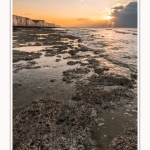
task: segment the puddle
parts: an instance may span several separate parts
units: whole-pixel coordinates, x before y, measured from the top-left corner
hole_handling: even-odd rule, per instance
[[[47,97],[49,96],[57,98],[57,99],[67,101],[71,99],[73,94],[75,94],[75,82],[68,84],[63,81],[63,71],[65,71],[69,69],[73,69],[80,66],[79,64],[73,65],[74,66],[67,65],[68,60],[62,58],[66,55],[65,54],[61,54],[59,59],[62,61],[56,62],[57,56],[50,57],[46,57],[44,56],[44,52],[41,53],[43,53],[41,57],[37,59],[32,60],[36,62],[37,63],[33,66],[41,66],[41,68],[35,69],[23,69],[19,70],[19,72],[13,74],[13,82],[16,83],[20,83],[23,85],[18,88],[13,90],[13,94],[14,104],[19,105],[21,105],[40,97]],[[19,61],[19,62],[12,64],[14,65],[14,69],[16,68],[15,65],[25,65],[29,62],[27,61]],[[50,82],[51,79],[56,79],[56,81],[54,82]]]
[[[37,38],[40,39],[44,39],[46,38],[40,37]]]
[[[26,45],[29,46],[33,46],[36,42],[27,42]]]
[[[17,41],[18,40],[13,40],[13,43],[16,43]]]
[[[95,55],[94,56],[93,52],[89,52],[89,51],[84,52],[78,51],[80,52],[76,53],[77,55],[82,56],[89,55],[94,57]]]
[[[136,125],[137,125],[137,113],[131,112],[128,113],[132,115],[133,116],[130,116],[123,113],[127,113],[125,109],[118,109],[120,110],[116,110],[109,112],[103,112],[100,117],[104,119],[104,124],[100,124],[99,127],[97,127],[93,128],[93,134],[92,139],[96,140],[98,144],[98,146],[97,144],[98,150],[108,150],[108,146],[112,140],[114,138],[118,135],[122,135],[125,129],[125,127],[132,127]]]
[[[19,105],[25,104],[30,101],[37,99],[40,97],[54,97],[60,100],[67,100],[71,99],[73,93],[75,93],[75,88],[74,83],[68,84],[62,81],[62,71],[67,69],[69,68],[65,66],[61,68],[63,69],[58,68],[40,69],[25,69],[21,70],[16,74],[14,74],[14,83],[18,83],[18,82],[22,84],[23,85],[16,89],[18,90],[13,90],[13,94],[14,104]],[[56,79],[56,81],[54,82],[50,82],[51,79]]]
[[[46,36],[50,34],[48,34],[34,34],[40,36]]]
[[[50,34],[30,34],[28,35],[32,35],[43,36],[48,36]]]
[[[51,46],[28,46],[26,47],[17,47],[12,49],[14,50],[18,50],[28,52],[34,52],[42,50],[46,48],[51,48]]]

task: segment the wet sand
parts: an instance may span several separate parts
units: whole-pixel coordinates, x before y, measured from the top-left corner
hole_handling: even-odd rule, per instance
[[[106,150],[121,149],[125,150],[130,149],[137,149],[137,75],[128,65],[118,62],[113,62],[105,53],[104,47],[96,51],[85,46],[80,38],[66,34],[66,32],[62,30],[46,29],[33,29],[19,29],[13,33],[13,145],[14,149],[41,149],[45,150],[64,149],[73,150],[77,149],[96,150]]]

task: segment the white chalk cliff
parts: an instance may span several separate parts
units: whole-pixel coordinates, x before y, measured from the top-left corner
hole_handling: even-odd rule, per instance
[[[43,20],[34,20],[32,19],[19,16],[13,15],[13,26],[33,26],[48,27],[58,27],[60,26],[53,24],[55,23],[48,23]]]

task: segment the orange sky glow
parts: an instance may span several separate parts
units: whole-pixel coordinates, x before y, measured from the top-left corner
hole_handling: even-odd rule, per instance
[[[130,2],[132,1],[130,0],[31,0],[13,0],[13,12],[11,12],[15,15],[21,16],[33,19],[41,20],[45,20],[45,21],[50,23],[54,23],[63,27],[92,27],[93,25],[97,26],[95,25],[101,24],[102,27],[106,27],[110,25],[110,23],[113,27],[114,22],[111,22],[112,16],[111,17],[112,9],[113,7],[122,5],[125,6]]]

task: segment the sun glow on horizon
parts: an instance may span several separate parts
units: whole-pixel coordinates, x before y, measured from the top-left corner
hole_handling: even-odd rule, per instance
[[[107,15],[109,16],[105,16],[105,20],[110,20],[114,17]]]
[[[103,10],[103,20],[111,21],[110,20],[114,17],[112,16],[113,10],[110,8],[106,8],[104,12]]]
[[[132,0],[116,0],[109,0],[105,1],[101,0],[53,0],[45,0],[41,1],[33,0],[19,1],[21,0],[13,0],[13,14],[24,17],[40,20],[45,20],[45,21],[50,23],[54,23],[63,27],[75,27],[73,26],[80,27],[85,27],[98,26],[98,24],[103,27],[108,25],[108,23],[113,21],[114,15],[112,15],[114,10],[113,7],[118,7],[122,5],[130,2]]]

